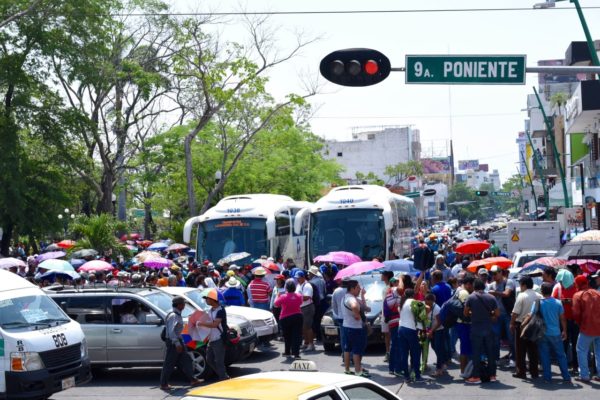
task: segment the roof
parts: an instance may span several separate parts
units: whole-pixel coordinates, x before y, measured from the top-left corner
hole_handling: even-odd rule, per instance
[[[360,382],[363,378],[339,374],[315,372],[303,372],[277,371],[247,375],[230,380],[226,380],[192,390],[186,395],[191,396],[209,397],[231,399],[258,400],[296,400],[300,395],[325,386],[329,386],[351,381]]]
[[[36,288],[38,287],[25,279],[14,273],[6,270],[0,269],[0,291],[4,291],[20,289],[27,288]]]

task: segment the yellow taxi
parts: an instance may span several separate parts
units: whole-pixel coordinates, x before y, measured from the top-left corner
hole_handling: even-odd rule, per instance
[[[355,399],[370,400],[399,400],[399,398],[387,389],[368,379],[357,376],[322,372],[310,372],[312,368],[310,362],[297,361],[295,371],[277,371],[253,374],[219,382],[192,390],[181,400],[306,400],[351,400]]]

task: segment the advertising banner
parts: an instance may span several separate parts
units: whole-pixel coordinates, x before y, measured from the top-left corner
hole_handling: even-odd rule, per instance
[[[459,170],[478,169],[479,167],[479,160],[459,160],[458,163],[458,168]]]

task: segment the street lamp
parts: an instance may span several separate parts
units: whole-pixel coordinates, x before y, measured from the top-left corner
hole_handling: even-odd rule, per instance
[[[63,222],[64,234],[65,238],[66,238],[68,229],[69,219],[74,220],[76,215],[72,213],[71,214],[69,209],[65,207],[64,211],[64,215],[62,214],[58,214],[58,219]]]
[[[219,199],[220,189],[219,191],[218,186],[222,179],[222,174],[220,170],[217,170],[214,176],[215,184],[217,187],[216,198],[217,202]]]
[[[585,19],[580,5],[579,0],[568,0],[572,3],[574,3],[576,9],[585,35],[588,48],[592,62],[593,66],[600,66],[600,60],[596,52],[594,42]],[[546,3],[538,3],[534,4],[533,9],[543,9],[554,8],[556,2],[563,1],[567,0],[546,0]]]

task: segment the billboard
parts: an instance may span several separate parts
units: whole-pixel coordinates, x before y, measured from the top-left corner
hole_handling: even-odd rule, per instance
[[[451,174],[451,165],[449,157],[443,157],[441,158],[422,158],[421,161],[423,168],[423,174]]]
[[[538,83],[540,87],[541,87],[547,84],[562,83],[577,82],[580,80],[585,80],[585,74],[572,75],[564,74],[542,73],[538,73]],[[554,59],[552,60],[538,60],[538,66],[564,66],[564,59]]]
[[[458,168],[459,170],[478,169],[479,167],[479,160],[459,160],[458,163]]]

